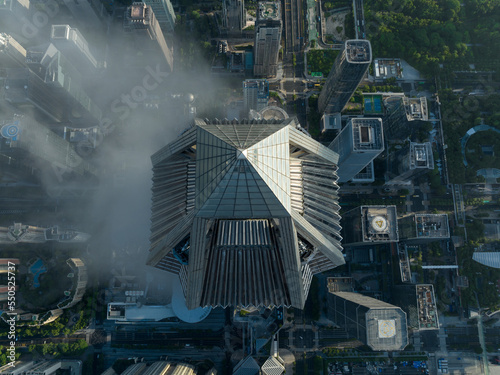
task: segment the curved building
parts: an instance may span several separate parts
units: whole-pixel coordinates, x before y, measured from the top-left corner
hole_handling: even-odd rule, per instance
[[[256,307],[291,306],[303,309],[313,274],[328,270],[345,263],[342,252],[337,199],[337,154],[312,139],[302,131],[296,118],[281,120],[265,120],[245,122],[194,119],[194,124],[179,137],[152,156],[153,169],[151,247],[147,264],[179,275],[188,308],[227,306]]]

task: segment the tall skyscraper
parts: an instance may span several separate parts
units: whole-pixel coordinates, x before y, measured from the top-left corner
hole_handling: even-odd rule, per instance
[[[277,71],[278,57],[281,43],[282,23],[280,6],[281,2],[259,2],[257,18],[255,25],[254,63],[254,75],[264,77],[276,77]]]
[[[430,142],[420,143],[411,142],[406,146],[396,152],[390,153],[388,156],[388,162],[389,166],[387,175],[390,180],[385,183],[387,184],[397,184],[406,183],[411,184],[411,180],[419,175],[434,169],[434,161],[432,147]]]
[[[337,57],[331,69],[325,84],[321,91],[318,101],[318,111],[321,115],[324,112],[331,114],[341,112],[362,80],[368,69],[372,59],[371,46],[369,40],[359,40],[349,40],[345,42],[345,47]]]
[[[339,154],[339,182],[347,182],[353,178],[381,153],[384,149],[384,144],[382,120],[378,118],[352,118],[328,147]]]
[[[406,314],[401,308],[379,300],[358,293],[346,292],[336,292],[328,294],[328,310],[329,318],[341,327],[345,327],[349,334],[369,346],[372,350],[379,351],[399,351],[404,349],[408,344],[407,319]]]
[[[172,33],[174,30],[176,18],[174,10],[172,4],[170,0],[142,0],[145,4],[151,7],[160,26],[163,32]]]
[[[246,25],[246,14],[244,4],[244,0],[223,0],[223,19],[224,27],[226,27],[229,34],[235,34],[240,32]]]
[[[66,57],[67,54],[62,53],[51,43],[47,47],[41,48],[28,49],[26,62],[32,72],[34,72],[45,84],[47,89],[60,97],[59,103],[48,103],[48,105],[63,105],[65,114],[64,120],[76,123],[83,123],[88,126],[97,124],[102,116],[102,111],[98,106],[89,96],[84,88],[85,78],[81,75],[81,70],[72,65]]]
[[[243,89],[245,109],[246,114],[251,110],[260,111],[268,106],[269,98],[269,82],[264,79],[255,79],[251,80],[245,80],[243,83]]]
[[[396,206],[359,206],[347,212],[342,216],[343,242],[344,246],[358,246],[396,242],[398,241],[397,213]]]
[[[26,52],[25,48],[18,43],[10,34],[0,33],[0,65],[3,68],[21,68],[26,67]]]
[[[186,297],[186,303],[189,309],[208,306],[292,306],[303,309],[313,275],[345,263],[342,253],[337,198],[336,169],[337,155],[308,136],[300,127],[295,117],[284,120],[229,122],[195,120],[194,125],[184,131],[180,137],[153,155],[153,188],[151,228],[151,248],[147,264],[178,275]]]
[[[68,25],[52,25],[51,32],[51,41],[55,46],[66,58],[74,66],[79,69],[82,74],[86,73],[90,74],[94,73],[99,64],[95,56],[91,51],[88,43],[81,33],[75,28],[73,28]]]
[[[173,68],[173,52],[172,48],[168,46],[159,23],[151,6],[144,4],[146,3],[136,2],[127,8],[124,18],[124,29],[132,34],[135,38],[137,49],[144,54],[141,61],[136,62],[139,64],[151,64],[157,58],[158,49],[161,53],[159,62],[171,71]]]
[[[7,31],[20,42],[23,43],[27,38],[34,37],[38,30],[39,29],[31,25],[27,25],[26,19],[29,18],[30,2],[29,0],[0,0],[0,25],[2,25],[2,33]]]
[[[398,220],[398,224],[400,236],[400,240],[411,243],[422,243],[448,239],[450,236],[448,216],[445,214],[412,214],[399,219]]]

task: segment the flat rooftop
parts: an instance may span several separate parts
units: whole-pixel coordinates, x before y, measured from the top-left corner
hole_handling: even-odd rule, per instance
[[[354,39],[345,41],[346,57],[347,62],[351,63],[360,64],[367,64],[371,63],[372,58],[371,47],[369,40]]]
[[[391,242],[398,241],[397,216],[396,206],[361,206],[363,241],[366,242]]]
[[[68,39],[69,37],[70,26],[68,25],[52,25],[51,34],[51,38],[54,39]]]
[[[429,169],[434,170],[434,163],[432,147],[430,142],[422,143],[418,143],[410,142],[410,169]]]
[[[416,232],[418,238],[434,238],[438,239],[449,238],[450,234],[449,232],[448,217],[446,214],[415,214],[415,218]]]
[[[419,324],[419,329],[439,329],[439,323],[437,313],[436,301],[433,286],[432,284],[420,284],[416,286],[416,293],[418,314]]]
[[[261,2],[260,4],[259,2],[258,15],[258,19],[261,20],[271,19],[272,20],[280,20],[281,18],[280,5],[282,4],[279,2]]]
[[[417,120],[426,121],[428,120],[428,112],[427,101],[425,97],[413,98],[403,97],[403,103],[408,121],[413,121]]]
[[[382,122],[381,118],[354,118],[350,120],[352,124],[353,138],[354,145],[353,146],[354,150],[369,150],[380,151],[384,150],[384,146]]]
[[[403,77],[403,73],[400,59],[374,59],[374,71],[376,79],[385,79],[394,77],[398,79]]]

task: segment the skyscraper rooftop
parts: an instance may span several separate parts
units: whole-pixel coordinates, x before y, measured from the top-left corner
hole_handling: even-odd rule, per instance
[[[401,236],[401,240],[410,240],[431,241],[449,238],[450,236],[448,218],[447,214],[413,214],[397,220]]]
[[[371,59],[372,59],[370,42],[366,40],[348,40],[345,45],[346,51],[346,58],[347,62],[355,64],[367,64],[371,63]]]
[[[360,206],[349,211],[344,214],[342,220],[344,239],[346,245],[379,243],[398,242],[397,214],[395,206]]]
[[[336,170],[337,154],[313,140],[301,130],[296,118],[281,120],[263,120],[246,122],[197,120],[179,138],[153,155],[153,194],[151,248],[148,264],[178,274],[190,309],[202,306],[292,306],[303,308],[307,295],[312,275],[343,264],[337,198]]]
[[[280,10],[281,6],[281,2],[270,1],[268,2],[259,2],[258,12],[258,19],[260,20],[264,20],[268,19],[273,20],[281,20],[281,12]]]

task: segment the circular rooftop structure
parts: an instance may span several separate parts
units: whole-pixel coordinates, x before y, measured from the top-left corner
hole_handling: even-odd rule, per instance
[[[197,323],[201,321],[207,317],[211,311],[211,307],[202,308],[200,307],[192,310],[188,310],[185,300],[184,294],[180,282],[176,281],[173,286],[173,293],[172,295],[171,306],[174,313],[179,319],[187,323]]]
[[[273,119],[280,120],[286,119],[289,117],[285,110],[279,107],[275,106],[270,106],[266,107],[260,111],[261,118],[267,120]]]
[[[378,216],[373,217],[370,224],[373,230],[377,232],[382,232],[386,231],[388,226],[388,222],[386,218],[378,215]]]

